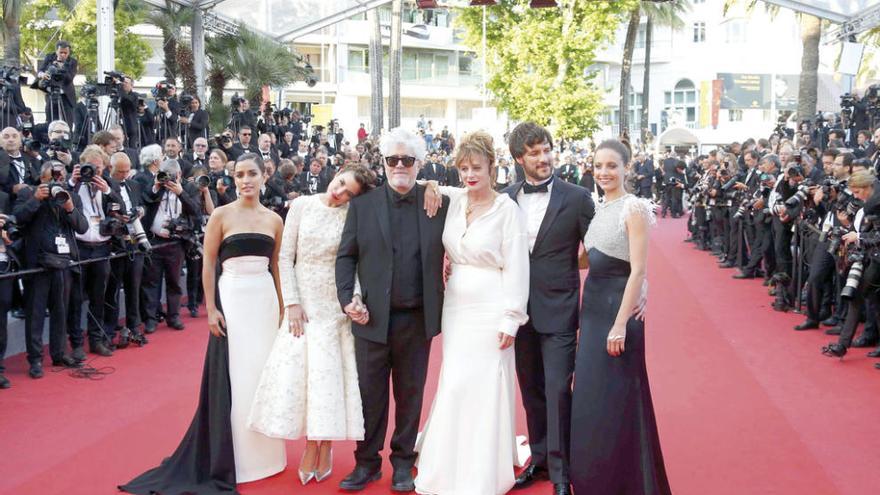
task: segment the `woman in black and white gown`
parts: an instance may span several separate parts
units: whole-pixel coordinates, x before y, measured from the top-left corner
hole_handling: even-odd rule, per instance
[[[198,408],[190,426],[175,452],[159,466],[144,473],[119,489],[134,494],[236,494],[236,484],[262,479],[283,471],[286,466],[285,442],[248,429],[247,421],[257,384],[279,327],[281,294],[278,273],[278,261],[283,225],[279,216],[259,203],[259,194],[265,179],[262,158],[249,152],[238,158],[233,174],[239,198],[231,204],[215,209],[207,225],[204,244],[203,281],[211,335],[209,339]]]

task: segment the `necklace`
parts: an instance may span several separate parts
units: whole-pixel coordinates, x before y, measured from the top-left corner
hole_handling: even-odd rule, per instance
[[[489,201],[488,201],[480,203],[471,204],[469,203],[465,210],[466,214],[467,217],[472,216],[471,215],[478,207],[483,206],[490,204],[494,201],[494,197]]]

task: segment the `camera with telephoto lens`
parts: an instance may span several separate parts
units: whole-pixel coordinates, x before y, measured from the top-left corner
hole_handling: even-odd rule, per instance
[[[196,185],[200,188],[202,188],[209,187],[211,183],[211,179],[210,176],[206,175],[201,175],[195,178]]]
[[[224,134],[216,134],[213,138],[216,145],[224,149],[231,148],[233,144],[233,141],[231,137]]]
[[[788,208],[795,208],[804,203],[810,195],[810,189],[816,185],[808,179],[805,179],[797,188],[796,193],[786,200],[785,199],[784,205]]]
[[[84,163],[80,165],[80,181],[88,183],[88,182],[92,182],[96,174],[96,167],[89,163]]]
[[[54,172],[53,174],[53,180],[47,184],[50,192],[50,196],[56,203],[61,204],[66,203],[70,199],[70,195],[65,185],[59,181],[54,180]]]
[[[64,64],[60,62],[56,62],[49,65],[46,69],[45,73],[49,77],[46,79],[39,79],[37,82],[37,88],[48,93],[53,90],[60,90],[64,83],[64,81],[68,74],[68,70]]]
[[[140,218],[142,217],[144,212],[143,208],[137,207],[133,207],[127,211],[123,211],[124,204],[114,203],[111,207],[111,212],[113,215],[106,217],[116,220],[113,224],[114,232],[114,236],[121,240],[127,248],[130,246],[140,253],[147,254],[152,250],[152,246],[147,237]],[[128,222],[124,221],[124,217],[128,217]]]
[[[160,185],[164,185],[169,182],[177,182],[177,176],[175,173],[171,173],[164,171],[160,171],[156,175],[156,180]]]
[[[169,220],[165,226],[165,230],[167,230],[170,238],[183,241],[187,257],[194,260],[199,259],[203,256],[203,248],[199,236],[199,231],[187,217],[178,217]]]
[[[225,187],[229,188],[234,186],[234,181],[232,177],[226,175],[221,172],[216,172],[212,171],[209,172],[210,182],[210,187],[216,190],[216,186],[218,181],[222,180]]]
[[[60,152],[69,154],[72,146],[70,141],[65,139],[54,139],[49,142],[48,151],[52,151],[56,153]]]
[[[846,117],[851,117],[856,101],[855,96],[849,93],[845,93],[840,96],[840,102],[841,114]]]
[[[22,234],[18,227],[16,217],[12,215],[6,215],[6,220],[4,226],[3,224],[2,230],[6,232],[8,238],[13,242],[18,240],[22,238]]]

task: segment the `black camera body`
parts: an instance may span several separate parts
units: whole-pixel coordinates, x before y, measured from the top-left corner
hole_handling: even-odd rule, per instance
[[[16,217],[12,215],[6,215],[6,220],[2,230],[6,232],[7,236],[10,240],[14,242],[22,238],[23,235],[18,226]]]
[[[151,89],[151,93],[153,97],[157,100],[163,100],[167,99],[170,95],[170,91],[175,87],[168,83],[163,81],[158,83]]]
[[[160,170],[156,175],[156,180],[159,184],[163,185],[169,182],[177,182],[177,175],[175,174]]]
[[[92,181],[96,175],[96,167],[89,163],[84,163],[80,165],[80,181],[87,183]]]

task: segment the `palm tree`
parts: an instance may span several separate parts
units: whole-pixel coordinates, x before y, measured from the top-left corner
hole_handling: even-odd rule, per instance
[[[649,126],[650,78],[653,25],[672,27],[675,31],[684,27],[684,21],[681,16],[690,10],[690,0],[673,0],[672,2],[660,4],[651,2],[642,2],[641,9],[646,14],[644,75],[642,93],[642,102],[640,122],[640,135],[642,146],[646,143]]]
[[[401,122],[401,100],[400,89],[401,73],[402,51],[401,43],[402,31],[402,0],[392,0],[391,21],[390,60],[389,73],[390,82],[389,87],[389,128],[395,128],[400,126]]]
[[[165,0],[165,9],[153,8],[147,17],[147,22],[160,29],[163,37],[164,71],[166,79],[175,82],[180,74],[180,60],[186,60],[186,52],[182,37],[182,28],[190,25],[193,15],[192,8],[177,6],[169,0]],[[189,54],[191,60],[191,51]]]
[[[810,119],[816,114],[817,104],[818,82],[819,48],[819,44],[821,33],[821,19],[804,13],[800,14],[801,35],[803,46],[800,79],[798,94],[798,105],[797,114],[799,120]]]
[[[23,7],[25,0],[3,0],[3,26],[4,56],[4,64],[15,66],[20,66],[20,20]]]
[[[379,135],[383,126],[383,54],[381,32],[381,26],[378,13],[376,9],[372,9],[367,12],[367,19],[371,27],[369,50],[369,66],[371,82],[371,135],[375,137]]]
[[[619,134],[622,136],[628,134],[629,120],[629,97],[631,80],[632,58],[634,50],[636,37],[640,20],[641,5],[636,5],[631,12],[626,34],[623,57],[621,68],[620,97],[619,95]]]

